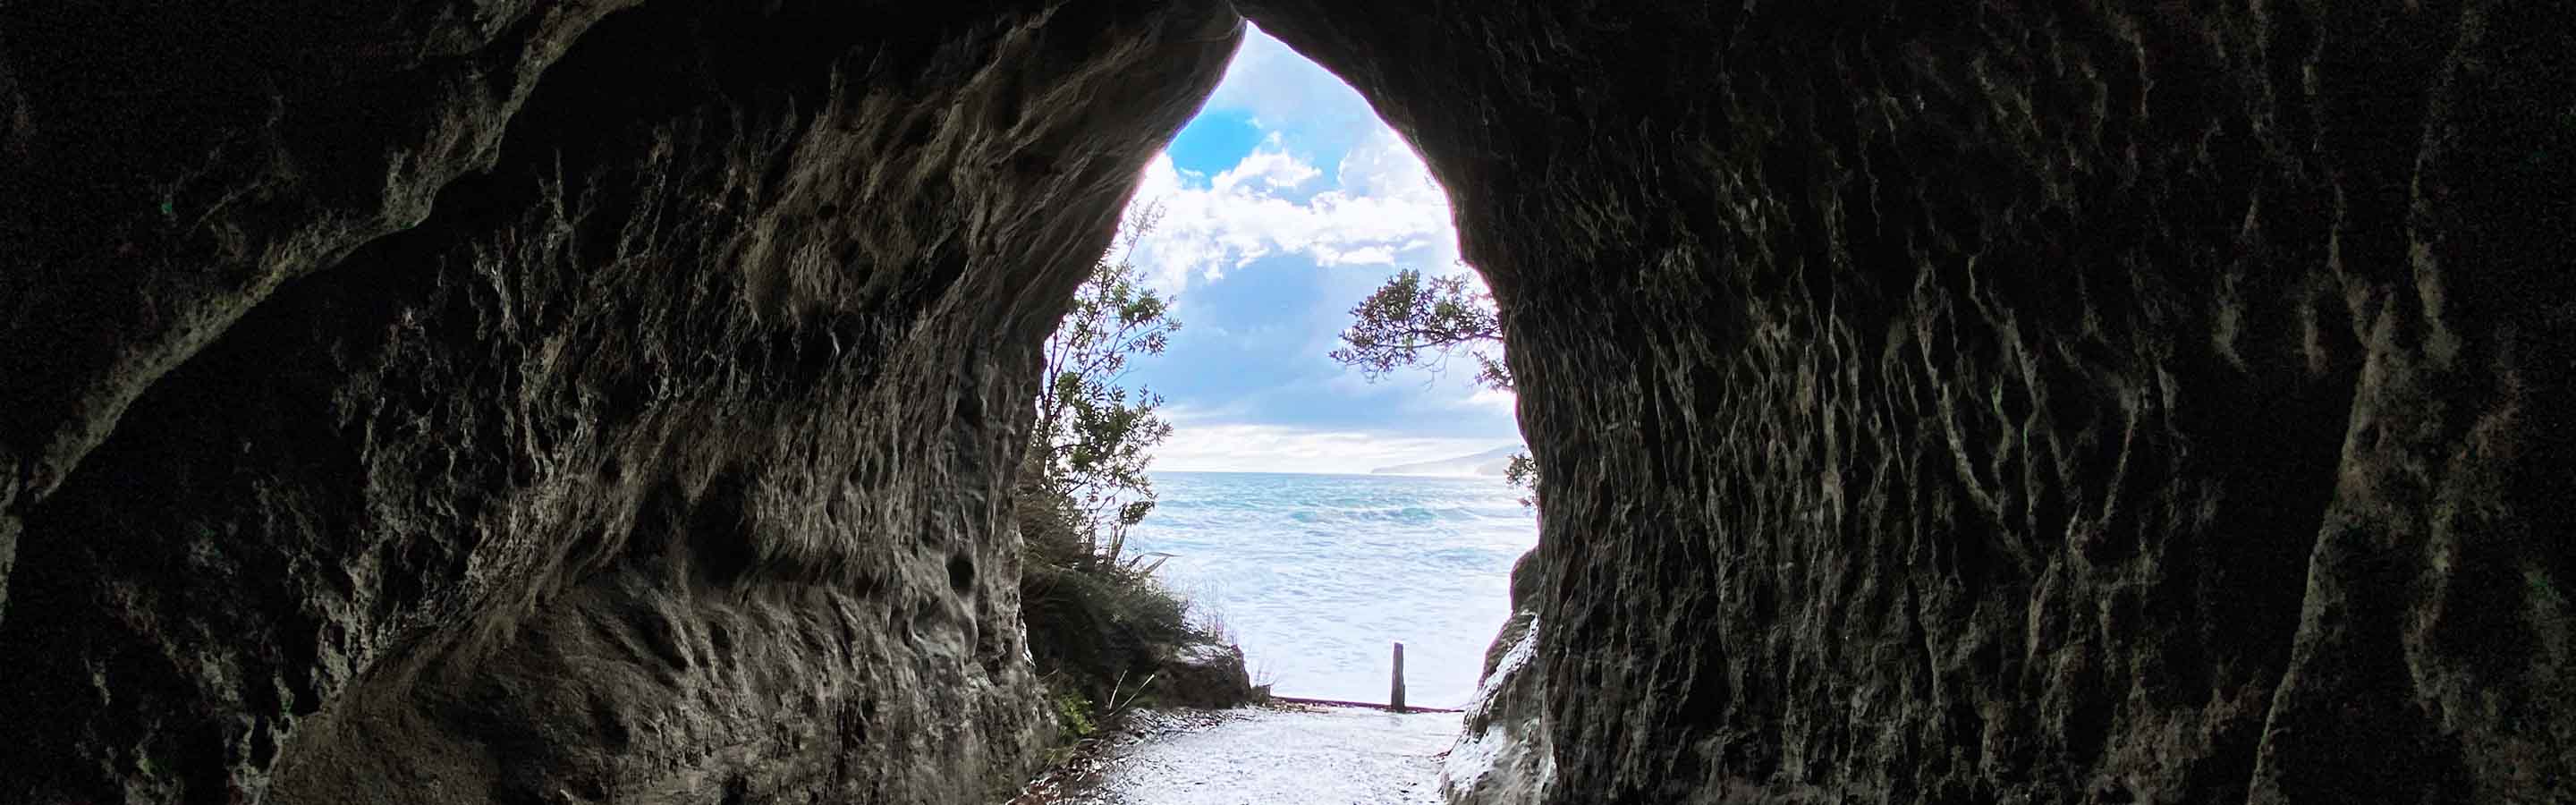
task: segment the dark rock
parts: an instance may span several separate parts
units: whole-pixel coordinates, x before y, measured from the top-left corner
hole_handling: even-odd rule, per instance
[[[1554,782],[1556,760],[1536,658],[1541,639],[1535,610],[1518,610],[1506,623],[1491,650],[1477,693],[1463,715],[1461,735],[1442,761],[1440,785],[1443,796],[1456,805],[1511,805],[1542,801]]]
[[[8,148],[0,312],[0,455],[10,528],[23,523],[0,630],[0,802],[980,802],[1023,779],[1048,732],[1017,624],[1017,545],[1001,515],[1030,407],[1038,343],[1101,247],[1139,169],[1206,95],[1239,37],[1224,9],[1162,5],[787,3],[218,3],[122,12],[96,2],[0,8],[0,128]]]
[[[1236,645],[1202,641],[1176,647],[1161,663],[1148,692],[1158,705],[1204,708],[1224,708],[1241,706],[1255,702],[1256,692],[1249,675],[1242,649]]]
[[[1541,801],[1553,781],[1555,763],[1537,657],[1541,641],[1538,628],[1543,569],[1534,548],[1515,561],[1510,577],[1512,613],[1488,648],[1479,677],[1479,692],[1465,709],[1460,737],[1443,761],[1440,789],[1450,802],[1460,805],[1501,805]]]
[[[1513,614],[1500,629],[1486,652],[1479,676],[1480,686],[1490,680],[1509,653],[1522,643],[1525,633],[1534,627],[1541,589],[1537,550],[1531,549],[1516,560],[1510,574],[1510,606]]]
[[[1545,481],[1532,656],[1495,709],[1554,775],[1547,802],[2548,802],[2576,800],[2576,558],[2566,456],[2576,455],[2576,277],[2567,257],[2576,193],[2576,41],[2553,3],[1765,3],[1239,0],[1236,8],[1348,80],[1417,145],[1454,198],[1464,246],[1501,303],[1528,441]],[[1031,764],[1042,715],[1023,653],[1006,497],[1041,337],[1108,231],[1138,168],[1208,90],[1236,35],[1225,7],[1191,3],[286,2],[15,3],[0,15],[0,653],[0,801],[977,801]]]
[[[2568,482],[2576,407],[2555,403],[2575,387],[2576,277],[2568,258],[2576,193],[2576,30],[2546,4],[1846,3],[1239,1],[1248,17],[1353,84],[1417,146],[1455,200],[1465,259],[1484,272],[1502,309],[1522,424],[1544,481],[1539,687],[1557,765],[1549,802],[2576,802],[2576,556]]]

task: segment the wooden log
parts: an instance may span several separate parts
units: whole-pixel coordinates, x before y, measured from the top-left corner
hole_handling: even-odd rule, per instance
[[[1360,708],[1378,710],[1389,710],[1386,704],[1343,700],[1308,698],[1288,696],[1274,696],[1267,700],[1271,703],[1343,708]],[[1435,713],[1463,713],[1462,709],[1419,706],[1408,706],[1405,713],[1410,714]]]

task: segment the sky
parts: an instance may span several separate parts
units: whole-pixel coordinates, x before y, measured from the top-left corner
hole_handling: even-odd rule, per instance
[[[1154,470],[1178,471],[1366,472],[1375,467],[1454,457],[1521,442],[1509,394],[1476,386],[1472,362],[1461,356],[1445,372],[1407,371],[1371,382],[1328,358],[1353,306],[1402,268],[1434,275],[1473,274],[1460,260],[1448,200],[1413,150],[1346,83],[1254,28],[1204,109],[1147,168],[1128,214],[1131,224],[1149,209],[1160,213],[1145,238],[1123,254],[1171,299],[1182,326],[1162,355],[1138,357],[1128,379],[1164,396],[1174,435],[1155,451]]]

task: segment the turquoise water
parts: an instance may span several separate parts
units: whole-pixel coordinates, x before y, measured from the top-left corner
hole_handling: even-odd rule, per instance
[[[1159,576],[1204,603],[1241,642],[1256,676],[1268,675],[1279,695],[1384,702],[1388,692],[1391,642],[1404,642],[1410,704],[1459,707],[1472,697],[1484,650],[1508,614],[1508,576],[1512,563],[1537,540],[1536,520],[1501,479],[1356,475],[1161,472],[1153,474],[1160,503],[1130,534],[1128,551],[1171,553]]]

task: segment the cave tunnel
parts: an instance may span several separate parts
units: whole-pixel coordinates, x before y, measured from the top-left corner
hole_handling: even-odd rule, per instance
[[[1219,693],[1263,685],[1279,699],[1385,703],[1390,697],[1391,643],[1403,644],[1409,706],[1460,709],[1472,702],[1499,629],[1511,618],[1510,571],[1538,537],[1530,490],[1510,473],[1527,456],[1507,375],[1492,370],[1503,351],[1490,296],[1459,255],[1447,194],[1411,147],[1345,82],[1251,25],[1212,94],[1148,165],[1121,217],[1120,231],[1043,349],[1046,378],[1070,374],[1100,383],[1041,385],[1032,446],[1047,468],[1022,471],[1023,539],[1021,606],[1038,675],[1085,679],[1083,698],[1097,706],[1120,677],[1152,677],[1183,650],[1120,652],[1123,662],[1081,648],[1130,644],[1088,630],[1125,600],[1060,573],[1129,565],[1181,602],[1199,628],[1240,649],[1246,684],[1212,684],[1186,666],[1169,669],[1200,687],[1157,676],[1158,697],[1220,702]],[[1456,721],[1424,732],[1454,737]]]
[[[1041,340],[1151,157],[1206,96],[1249,20],[1348,81],[1419,151],[1450,194],[1464,254],[1494,290],[1547,507],[1526,594],[1541,626],[1501,737],[1548,770],[1474,796],[1482,802],[2540,802],[2576,800],[2568,381],[2576,305],[2566,247],[2576,166],[2576,36],[2547,3],[2014,3],[1318,0],[1032,2],[138,3],[72,0],[0,6],[0,725],[0,800],[12,802],[985,802],[1038,765],[1044,720],[1017,628],[1007,491]]]

